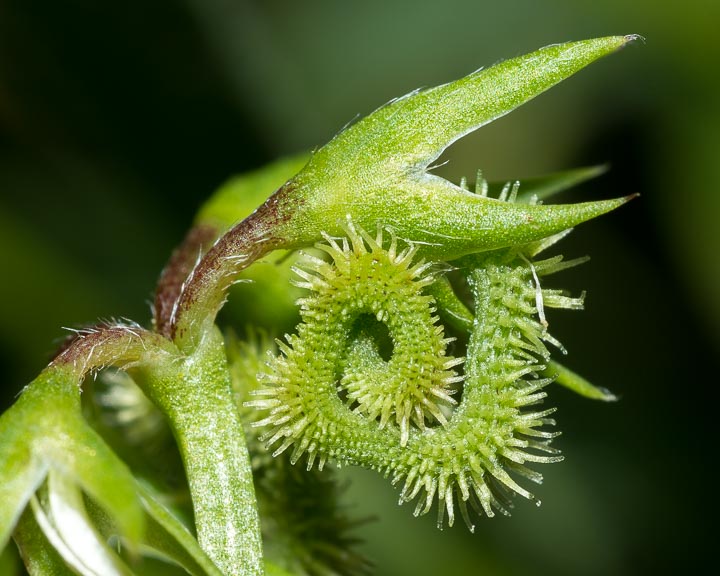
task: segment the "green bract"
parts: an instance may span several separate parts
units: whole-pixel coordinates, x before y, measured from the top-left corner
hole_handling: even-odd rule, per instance
[[[149,330],[129,322],[106,322],[77,332],[0,420],[0,547],[13,537],[31,574],[152,574],[154,561],[192,575],[363,574],[369,565],[352,547],[351,521],[337,509],[337,487],[321,470],[326,461],[377,468],[401,486],[400,501],[417,500],[416,515],[437,504],[440,524],[460,513],[472,529],[471,510],[486,516],[508,511],[512,494],[533,498],[517,476],[538,482],[541,476],[525,464],[558,461],[549,409],[539,407],[552,380],[594,399],[615,399],[550,358],[548,344],[563,349],[547,331],[547,308],[581,309],[583,299],[541,285],[539,279],[584,261],[535,257],[578,224],[620,206],[628,198],[564,205],[542,204],[554,193],[601,172],[602,168],[582,169],[500,187],[478,178],[474,192],[429,173],[428,168],[453,141],[509,112],[599,58],[636,39],[626,35],[551,46],[444,85],[396,99],[346,129],[314,153],[283,160],[227,183],[201,210],[194,225],[163,271],[156,291],[153,324]],[[80,402],[86,379],[109,367],[118,371],[101,400],[126,448],[149,451],[160,431],[170,429],[188,481],[176,489],[191,502],[187,511],[144,466],[124,464]],[[215,320],[233,284],[253,280],[254,286],[236,293],[243,301],[244,340],[218,330]],[[279,338],[279,328],[297,319],[297,299],[302,317],[295,334],[276,339],[279,354],[264,330]],[[303,456],[307,464],[307,473],[291,466]]]
[[[308,246],[321,239],[322,232],[338,236],[347,216],[359,226],[372,231],[378,224],[392,229],[398,237],[420,244],[423,258],[447,260],[471,253],[531,242],[555,234],[620,206],[626,199],[554,206],[505,203],[467,191],[425,170],[447,147],[466,134],[506,114],[601,57],[635,40],[636,36],[622,36],[556,45],[501,63],[454,82],[397,99],[337,135],[332,141],[313,154],[303,169],[280,188],[265,204],[236,226],[215,245],[194,272],[201,278],[178,293],[169,331],[183,346],[186,339],[195,340],[199,327],[213,319],[237,273],[271,250]]]
[[[623,200],[563,206],[508,204],[467,191],[426,171],[448,146],[466,134],[506,114],[597,59],[625,45],[632,37],[613,37],[551,46],[525,56],[507,61],[445,85],[411,94],[391,102],[344,131],[313,155],[303,170],[285,186],[284,196],[292,199],[292,215],[288,215],[288,241],[298,243],[315,242],[319,231],[341,234],[342,218],[348,214],[357,225],[371,230],[379,223],[392,229],[400,237],[422,245],[421,255],[434,260],[447,260],[469,253],[524,243],[551,235],[617,207]]]

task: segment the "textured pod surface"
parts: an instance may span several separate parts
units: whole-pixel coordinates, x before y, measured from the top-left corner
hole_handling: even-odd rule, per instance
[[[382,229],[373,237],[347,223],[348,237],[341,239],[326,237],[327,242],[316,246],[330,256],[330,262],[308,254],[302,267],[294,268],[301,280],[298,285],[310,290],[310,295],[299,300],[303,320],[297,336],[289,336],[286,344],[280,343],[284,353],[281,363],[285,368],[264,377],[280,384],[282,372],[294,373],[294,379],[334,383],[337,375],[339,380],[335,393],[342,396],[347,407],[371,420],[378,419],[381,430],[391,421],[400,433],[400,445],[407,445],[411,426],[422,430],[427,423],[446,423],[445,409],[455,404],[453,385],[463,379],[451,369],[463,360],[446,356],[445,352],[448,342],[435,314],[432,298],[422,292],[433,280],[426,263],[413,261],[416,250],[411,244],[398,252],[397,240],[392,234],[386,250]],[[294,430],[322,419],[318,405],[276,405],[270,418],[276,424],[281,420],[287,424],[271,434],[270,445],[284,438],[276,453],[282,452],[294,442]],[[302,443],[296,445],[292,460],[297,459],[307,447]],[[258,408],[277,403],[277,399],[256,402]],[[307,418],[296,420],[294,415],[307,411]]]
[[[413,262],[414,250],[411,244],[400,250],[394,236],[386,247],[380,232],[375,239],[349,225],[347,239],[329,238],[320,248],[332,256],[330,262],[311,256],[306,267],[297,270],[310,294],[300,301],[303,321],[261,375],[261,386],[248,406],[258,409],[266,416],[255,424],[266,429],[261,438],[279,454],[292,447],[292,462],[306,454],[308,469],[331,458],[341,464],[357,464],[380,470],[402,486],[400,501],[417,500],[416,514],[426,513],[437,499],[440,524],[446,512],[452,525],[457,505],[468,526],[472,527],[468,506],[488,516],[507,511],[511,492],[533,500],[533,495],[517,482],[518,475],[539,483],[542,477],[524,464],[557,462],[562,457],[549,443],[558,433],[547,430],[553,410],[539,407],[551,378],[540,376],[550,358],[545,342],[557,343],[547,332],[544,307],[581,308],[582,300],[540,287],[539,277],[575,264],[556,257],[534,263],[528,258],[553,242],[463,259],[460,270],[472,294],[474,313],[463,376],[451,370],[463,360],[450,357],[444,348],[448,343],[434,313],[434,300],[423,291],[431,284],[427,263]],[[462,381],[462,398],[457,402],[451,394]],[[388,347],[384,327],[389,337],[390,356],[385,359],[381,350]]]

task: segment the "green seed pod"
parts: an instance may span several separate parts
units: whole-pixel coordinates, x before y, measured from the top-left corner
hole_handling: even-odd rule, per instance
[[[278,343],[281,351],[262,373],[255,399],[245,404],[263,413],[255,425],[266,429],[261,437],[277,455],[292,447],[292,463],[306,454],[308,469],[317,461],[321,468],[328,458],[340,464],[355,464],[377,469],[403,483],[400,502],[418,499],[416,514],[426,513],[437,498],[440,525],[446,512],[450,524],[454,523],[455,505],[471,528],[468,504],[488,516],[507,511],[510,493],[535,498],[514,479],[517,474],[539,483],[541,475],[525,466],[525,462],[548,463],[563,459],[549,443],[558,433],[547,430],[553,409],[537,408],[546,395],[544,389],[554,379],[541,375],[551,358],[546,343],[560,345],[548,334],[544,308],[581,309],[583,300],[540,287],[539,278],[584,260],[564,262],[560,256],[532,263],[531,257],[552,242],[533,244],[514,250],[502,250],[464,258],[458,262],[473,295],[473,309],[464,375],[452,371],[462,360],[448,356],[442,327],[437,324],[434,299],[425,292],[432,283],[428,264],[416,259],[416,248],[411,243],[400,249],[393,234],[387,244],[381,231],[374,237],[348,222],[346,239],[329,237],[317,247],[331,255],[330,262],[313,257],[296,270],[309,294],[300,300],[302,321],[295,334]],[[382,335],[381,324],[389,335],[389,358],[382,357]],[[454,399],[455,385],[463,383],[459,402]]]

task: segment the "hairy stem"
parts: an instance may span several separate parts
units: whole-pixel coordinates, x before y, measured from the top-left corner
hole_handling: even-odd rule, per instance
[[[229,374],[221,335],[215,327],[204,334],[193,354],[175,362],[148,369],[141,368],[134,375],[145,391],[166,415],[169,420],[182,455],[192,497],[198,541],[208,555],[224,573],[230,576],[262,575],[262,546],[257,506],[249,457],[244,435],[231,392]]]
[[[297,199],[287,197],[290,191],[287,185],[282,187],[254,212],[221,237],[190,272],[175,301],[168,331],[173,340],[184,351],[192,350],[199,340],[213,325],[216,315],[224,303],[227,291],[237,279],[237,274],[268,253],[287,244],[281,233],[282,225],[290,219]]]
[[[208,225],[196,225],[189,231],[183,241],[173,253],[158,282],[154,302],[154,326],[156,331],[167,337],[171,337],[172,320],[176,304],[184,288],[186,281],[200,258],[209,248],[218,235],[218,229]]]

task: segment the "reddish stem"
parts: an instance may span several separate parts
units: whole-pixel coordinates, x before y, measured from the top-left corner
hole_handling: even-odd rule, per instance
[[[212,226],[204,225],[197,225],[190,229],[182,243],[176,248],[161,275],[157,285],[154,302],[154,326],[156,331],[166,337],[171,337],[171,318],[174,308],[183,289],[183,285],[192,271],[196,267],[201,256],[207,251],[218,236],[218,230]]]
[[[283,186],[252,214],[225,233],[188,273],[180,285],[175,281],[175,297],[171,306],[163,301],[164,311],[170,315],[162,321],[163,333],[176,342],[185,340],[191,327],[213,321],[225,300],[227,291],[237,279],[237,274],[270,251],[289,246],[290,240],[283,235],[287,225],[301,202],[292,193],[292,185],[288,183]],[[171,294],[170,290],[164,288],[161,281],[162,294]]]

